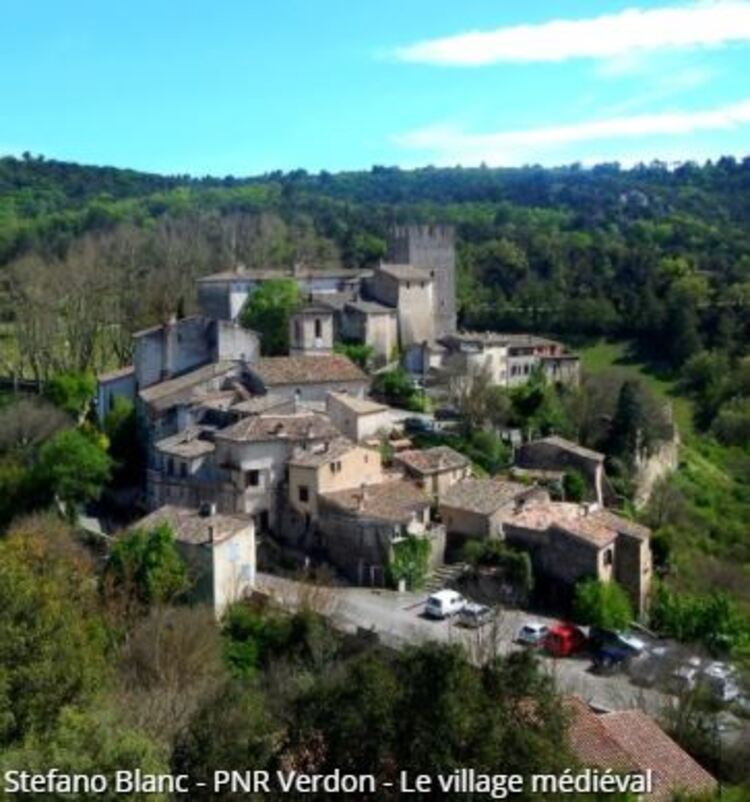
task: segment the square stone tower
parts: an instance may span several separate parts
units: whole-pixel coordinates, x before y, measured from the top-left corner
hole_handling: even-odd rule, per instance
[[[445,225],[405,225],[393,227],[390,238],[388,257],[389,262],[407,264],[429,270],[434,280],[434,303],[433,307],[434,325],[434,337],[438,338],[456,332],[456,279],[455,230],[453,226]]]

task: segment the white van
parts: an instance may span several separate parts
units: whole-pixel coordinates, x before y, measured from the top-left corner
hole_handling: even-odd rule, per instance
[[[455,591],[444,589],[429,596],[425,604],[425,615],[431,618],[442,619],[453,616],[462,610],[467,603],[465,598],[460,594]]]

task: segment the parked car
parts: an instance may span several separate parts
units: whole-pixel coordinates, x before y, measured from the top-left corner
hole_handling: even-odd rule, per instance
[[[612,645],[608,645],[600,648],[593,654],[593,668],[596,673],[603,674],[612,674],[627,667],[628,663],[633,658],[634,654],[632,650]]]
[[[424,613],[429,617],[437,619],[444,619],[455,615],[461,611],[467,602],[463,596],[455,591],[444,589],[429,596],[425,604]]]
[[[724,703],[731,703],[740,696],[741,690],[737,679],[735,670],[732,667],[720,662],[713,662],[704,669],[701,681],[717,702]]]
[[[547,625],[535,622],[526,622],[519,630],[517,634],[516,641],[520,644],[530,646],[538,646],[542,645],[549,632],[549,628]]]
[[[589,639],[591,644],[594,649],[598,649],[610,647],[627,651],[635,655],[639,655],[643,653],[646,647],[646,643],[629,631],[618,631],[608,630],[592,627],[589,634]]]
[[[468,628],[480,628],[491,620],[492,614],[491,610],[488,606],[468,601],[458,613],[458,623]]]
[[[700,679],[701,667],[701,660],[697,657],[693,657],[673,671],[669,678],[669,690],[676,694],[681,694],[695,689]]]
[[[416,434],[425,433],[432,433],[435,429],[434,423],[432,420],[415,416],[415,417],[406,417],[403,422],[403,428],[406,433]]]
[[[587,643],[587,638],[580,628],[572,624],[558,624],[550,629],[543,643],[545,650],[555,657],[565,657],[579,652],[583,650]]]

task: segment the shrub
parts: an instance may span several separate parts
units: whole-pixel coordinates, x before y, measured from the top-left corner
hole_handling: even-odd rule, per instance
[[[578,583],[575,588],[574,607],[574,614],[575,618],[585,624],[609,630],[618,630],[626,628],[633,619],[633,610],[629,599],[623,588],[615,582],[603,582],[599,580],[589,579]]]

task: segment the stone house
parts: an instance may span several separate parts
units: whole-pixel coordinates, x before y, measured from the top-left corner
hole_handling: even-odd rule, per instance
[[[492,479],[472,478],[465,478],[451,485],[444,490],[439,500],[440,517],[449,533],[465,537],[480,538],[494,538],[502,536],[503,521],[510,510],[523,507],[531,502],[549,500],[548,494],[540,488],[517,483]]]
[[[559,582],[572,588],[578,581],[591,578],[605,582],[618,581],[628,593],[638,616],[642,615],[647,611],[652,572],[651,553],[649,544],[650,530],[595,505],[548,501],[534,503],[506,512],[502,525],[502,535],[508,544],[529,551],[535,573]]]
[[[429,270],[408,264],[380,264],[376,270],[372,282],[372,292],[376,301],[397,310],[400,346],[405,347],[417,343],[434,340],[434,308],[433,279]]]
[[[243,516],[219,514],[209,505],[202,510],[166,505],[137,521],[131,528],[148,531],[166,523],[174,535],[176,547],[186,564],[191,585],[188,597],[192,602],[210,604],[218,618],[228,605],[244,598],[251,592],[255,584],[256,570],[256,553],[255,530],[251,519]]]
[[[321,494],[318,501],[319,507],[318,528],[322,544],[331,562],[352,581],[360,585],[385,586],[387,579],[387,570],[393,558],[394,548],[405,539],[411,537],[426,538],[430,545],[429,565],[431,569],[442,563],[445,549],[445,528],[431,521],[431,498],[412,481],[397,480]]]
[[[604,465],[605,455],[558,436],[550,436],[525,443],[516,451],[515,462],[519,468],[530,470],[556,471],[577,470],[588,484],[588,499],[603,505],[604,497]]]
[[[369,399],[338,392],[330,392],[326,398],[326,413],[331,421],[341,432],[345,436],[351,440],[357,442],[377,437],[381,432],[389,433],[392,427],[389,407]]]
[[[437,446],[424,450],[409,449],[401,451],[394,455],[394,464],[403,468],[406,473],[411,477],[436,501],[440,501],[448,489],[457,482],[471,476],[471,465],[469,460],[462,454],[447,446]]]
[[[304,519],[307,527],[318,522],[320,495],[363,486],[369,487],[385,480],[379,450],[362,447],[344,437],[336,439],[294,453],[288,463],[289,477],[289,503]]]
[[[312,300],[290,316],[289,325],[289,352],[291,356],[308,356],[329,355],[333,353],[334,335],[334,327],[333,312],[331,308],[322,303],[317,303]]]
[[[134,402],[136,395],[136,386],[135,369],[132,364],[123,368],[99,374],[97,378],[97,390],[95,402],[97,418],[100,424],[103,424],[107,415],[113,408],[117,398],[122,398],[130,402]]]
[[[357,298],[345,302],[339,314],[341,340],[361,342],[372,347],[376,364],[384,364],[389,361],[399,345],[398,330],[398,315],[396,309],[376,301]]]
[[[275,395],[306,402],[325,402],[327,395],[331,392],[344,392],[354,397],[364,398],[369,389],[370,380],[366,373],[345,356],[338,354],[314,356],[283,356],[260,358],[255,364],[247,366],[250,389],[256,394],[271,393]]]

